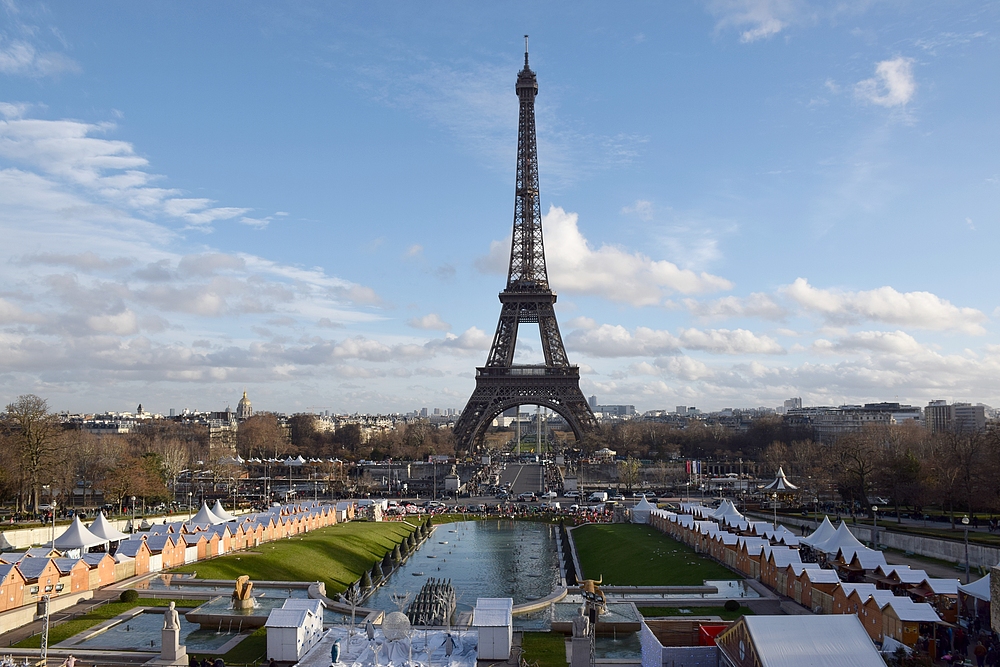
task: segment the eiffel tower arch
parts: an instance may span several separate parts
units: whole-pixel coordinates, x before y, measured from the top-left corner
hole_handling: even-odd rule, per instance
[[[524,404],[534,404],[549,408],[565,419],[578,439],[598,424],[579,386],[579,367],[569,363],[554,311],[557,297],[549,285],[545,260],[540,208],[534,101],[538,91],[536,75],[529,67],[526,36],[525,64],[518,75],[515,90],[519,98],[519,122],[514,217],[510,261],[506,287],[499,295],[501,311],[496,331],[485,366],[477,368],[475,389],[455,426],[456,443],[459,449],[470,450],[478,443],[492,420],[507,409]],[[535,324],[539,327],[544,363],[531,365],[514,364],[518,327],[522,324]]]

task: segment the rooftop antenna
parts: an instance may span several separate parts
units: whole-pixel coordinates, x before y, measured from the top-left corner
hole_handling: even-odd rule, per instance
[[[529,36],[528,35],[524,35],[525,43],[525,68],[529,67],[528,66],[528,40]]]

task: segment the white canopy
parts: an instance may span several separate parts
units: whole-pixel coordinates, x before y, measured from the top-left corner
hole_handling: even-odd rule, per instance
[[[117,530],[105,517],[103,512],[99,512],[97,516],[90,526],[89,529],[91,533],[107,541],[119,541],[127,538],[127,535]]]
[[[300,455],[293,459],[290,456],[282,462],[282,465],[289,466],[293,466],[298,467],[304,465],[307,461]]]
[[[987,602],[991,601],[990,582],[990,574],[987,575],[966,585],[959,585],[958,590],[968,595]]]
[[[852,554],[865,546],[850,532],[845,522],[841,522],[832,536],[827,540],[822,543],[810,545],[814,548],[828,554],[835,554],[842,549]]]
[[[640,501],[632,508],[632,519],[634,523],[640,524],[644,524],[648,522],[651,511],[657,508],[646,500],[645,495],[643,495]]]
[[[765,490],[780,491],[795,491],[799,488],[789,482],[781,466],[780,465],[774,481],[763,487]]]
[[[212,514],[216,516],[225,521],[232,521],[236,519],[236,517],[227,512],[222,505],[221,500],[217,499],[215,505],[211,509]]]
[[[801,542],[810,546],[815,546],[821,544],[832,537],[835,534],[836,530],[830,521],[828,516],[824,516],[824,520],[816,530],[808,536],[801,538]]]
[[[194,524],[209,524],[213,525],[226,522],[226,520],[217,516],[208,508],[207,503],[203,501],[200,511],[188,522]]]
[[[62,551],[83,550],[98,546],[105,545],[107,540],[94,534],[85,526],[78,516],[75,516],[72,524],[58,537],[54,541],[54,548]]]
[[[833,615],[822,615],[744,616],[740,621],[745,625],[762,667],[843,667],[847,665],[854,667],[881,667],[885,664],[857,616],[853,614]]]

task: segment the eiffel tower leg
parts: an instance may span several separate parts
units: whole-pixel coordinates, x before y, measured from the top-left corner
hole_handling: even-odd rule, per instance
[[[549,408],[564,418],[579,440],[586,432],[596,427],[597,422],[579,386],[578,368],[572,367],[564,369],[543,369],[545,373],[532,375],[519,375],[508,369],[480,368],[476,388],[454,429],[457,448],[470,451],[478,442],[494,418],[509,408],[527,404],[534,404]]]
[[[561,336],[552,303],[541,303],[538,307],[538,321],[541,340],[546,366],[567,367],[569,363]]]

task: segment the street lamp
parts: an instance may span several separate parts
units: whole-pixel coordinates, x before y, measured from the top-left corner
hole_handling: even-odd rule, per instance
[[[193,493],[189,490],[187,494],[188,496],[189,517],[188,521],[190,522],[192,518],[192,499]]]
[[[873,518],[872,547],[873,549],[877,549],[877,515],[878,507],[875,505],[872,506]]]
[[[818,525],[818,503],[819,501],[818,497],[814,497],[813,501],[814,505],[814,520]]]
[[[50,504],[51,505],[52,523],[52,529],[51,533],[52,535],[52,547],[54,550],[55,530],[55,523],[57,504],[55,500],[53,499]]]
[[[965,564],[965,584],[968,585],[970,581],[969,549],[968,546],[969,518],[966,514],[961,521],[964,527]]]
[[[135,508],[136,510],[136,496],[131,496],[132,514],[132,533],[136,532],[136,527],[135,522],[136,516]]]
[[[772,494],[773,525],[773,529],[776,530],[777,528],[776,510],[777,502],[777,498],[778,496],[776,492]]]

